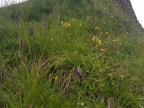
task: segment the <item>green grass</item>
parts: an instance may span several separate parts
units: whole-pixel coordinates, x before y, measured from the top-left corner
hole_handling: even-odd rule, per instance
[[[108,104],[107,100],[112,97],[114,100],[115,107],[126,108],[144,108],[144,86],[143,82],[144,78],[143,76],[144,66],[143,53],[144,55],[143,33],[138,26],[129,16],[122,12],[119,6],[116,2],[101,0],[40,0],[42,1],[35,0],[31,0],[28,2],[21,4],[3,8],[0,9],[1,18],[0,36],[1,40],[0,49],[0,102],[3,108],[49,108],[105,108]],[[81,74],[76,74],[76,70],[80,70]],[[119,20],[115,18],[119,16]]]

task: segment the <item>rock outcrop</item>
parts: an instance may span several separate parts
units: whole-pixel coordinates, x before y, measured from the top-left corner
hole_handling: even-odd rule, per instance
[[[130,0],[114,0],[118,2],[118,3],[121,7],[123,11],[129,15],[132,19],[136,20],[137,19],[135,13],[131,4]]]
[[[141,27],[142,27],[138,20],[137,19],[137,18],[134,11],[130,0],[113,0],[115,1],[119,4],[124,13],[125,13],[133,20]]]

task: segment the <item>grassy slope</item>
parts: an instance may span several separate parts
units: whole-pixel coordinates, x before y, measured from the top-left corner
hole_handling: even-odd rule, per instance
[[[82,107],[91,108],[105,108],[108,98],[114,98],[115,106],[119,106],[123,108],[142,108],[144,105],[143,99],[144,93],[143,75],[144,67],[144,61],[143,56],[144,52],[143,47],[144,47],[142,34],[136,24],[126,15],[121,11],[118,5],[110,0],[64,0],[31,0],[29,2],[0,9],[1,18],[0,16],[0,36],[1,40],[0,49],[0,71],[1,77],[0,94],[1,106],[8,108],[32,108],[30,107],[39,108],[78,108]],[[75,74],[78,69],[81,74]]]

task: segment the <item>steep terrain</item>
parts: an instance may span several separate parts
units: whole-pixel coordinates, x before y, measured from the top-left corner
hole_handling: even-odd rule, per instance
[[[1,108],[83,108],[144,108],[144,79],[143,75],[144,71],[144,45],[142,28],[138,24],[130,3],[128,0],[124,1],[120,0],[115,1],[113,0],[31,0],[21,4],[3,8],[0,9],[0,102]]]
[[[129,18],[136,22],[139,27],[142,28],[141,24],[140,25],[138,21],[134,11],[131,3],[130,0],[114,0],[115,2],[118,2],[119,5],[119,4],[124,13],[128,14]],[[143,29],[142,29],[143,30]],[[144,32],[144,31],[143,32]]]
[[[132,7],[130,0],[115,0],[113,1],[117,1],[121,8],[122,8],[123,12],[127,13],[132,19],[137,20],[136,16]]]

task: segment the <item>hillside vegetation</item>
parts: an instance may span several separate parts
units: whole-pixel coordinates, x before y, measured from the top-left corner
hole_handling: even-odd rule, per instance
[[[2,8],[0,10],[0,102],[1,108],[107,108],[144,108],[144,55],[144,45],[143,34],[137,24],[127,15],[123,12],[118,4],[112,0],[30,0],[30,1],[20,4]]]

